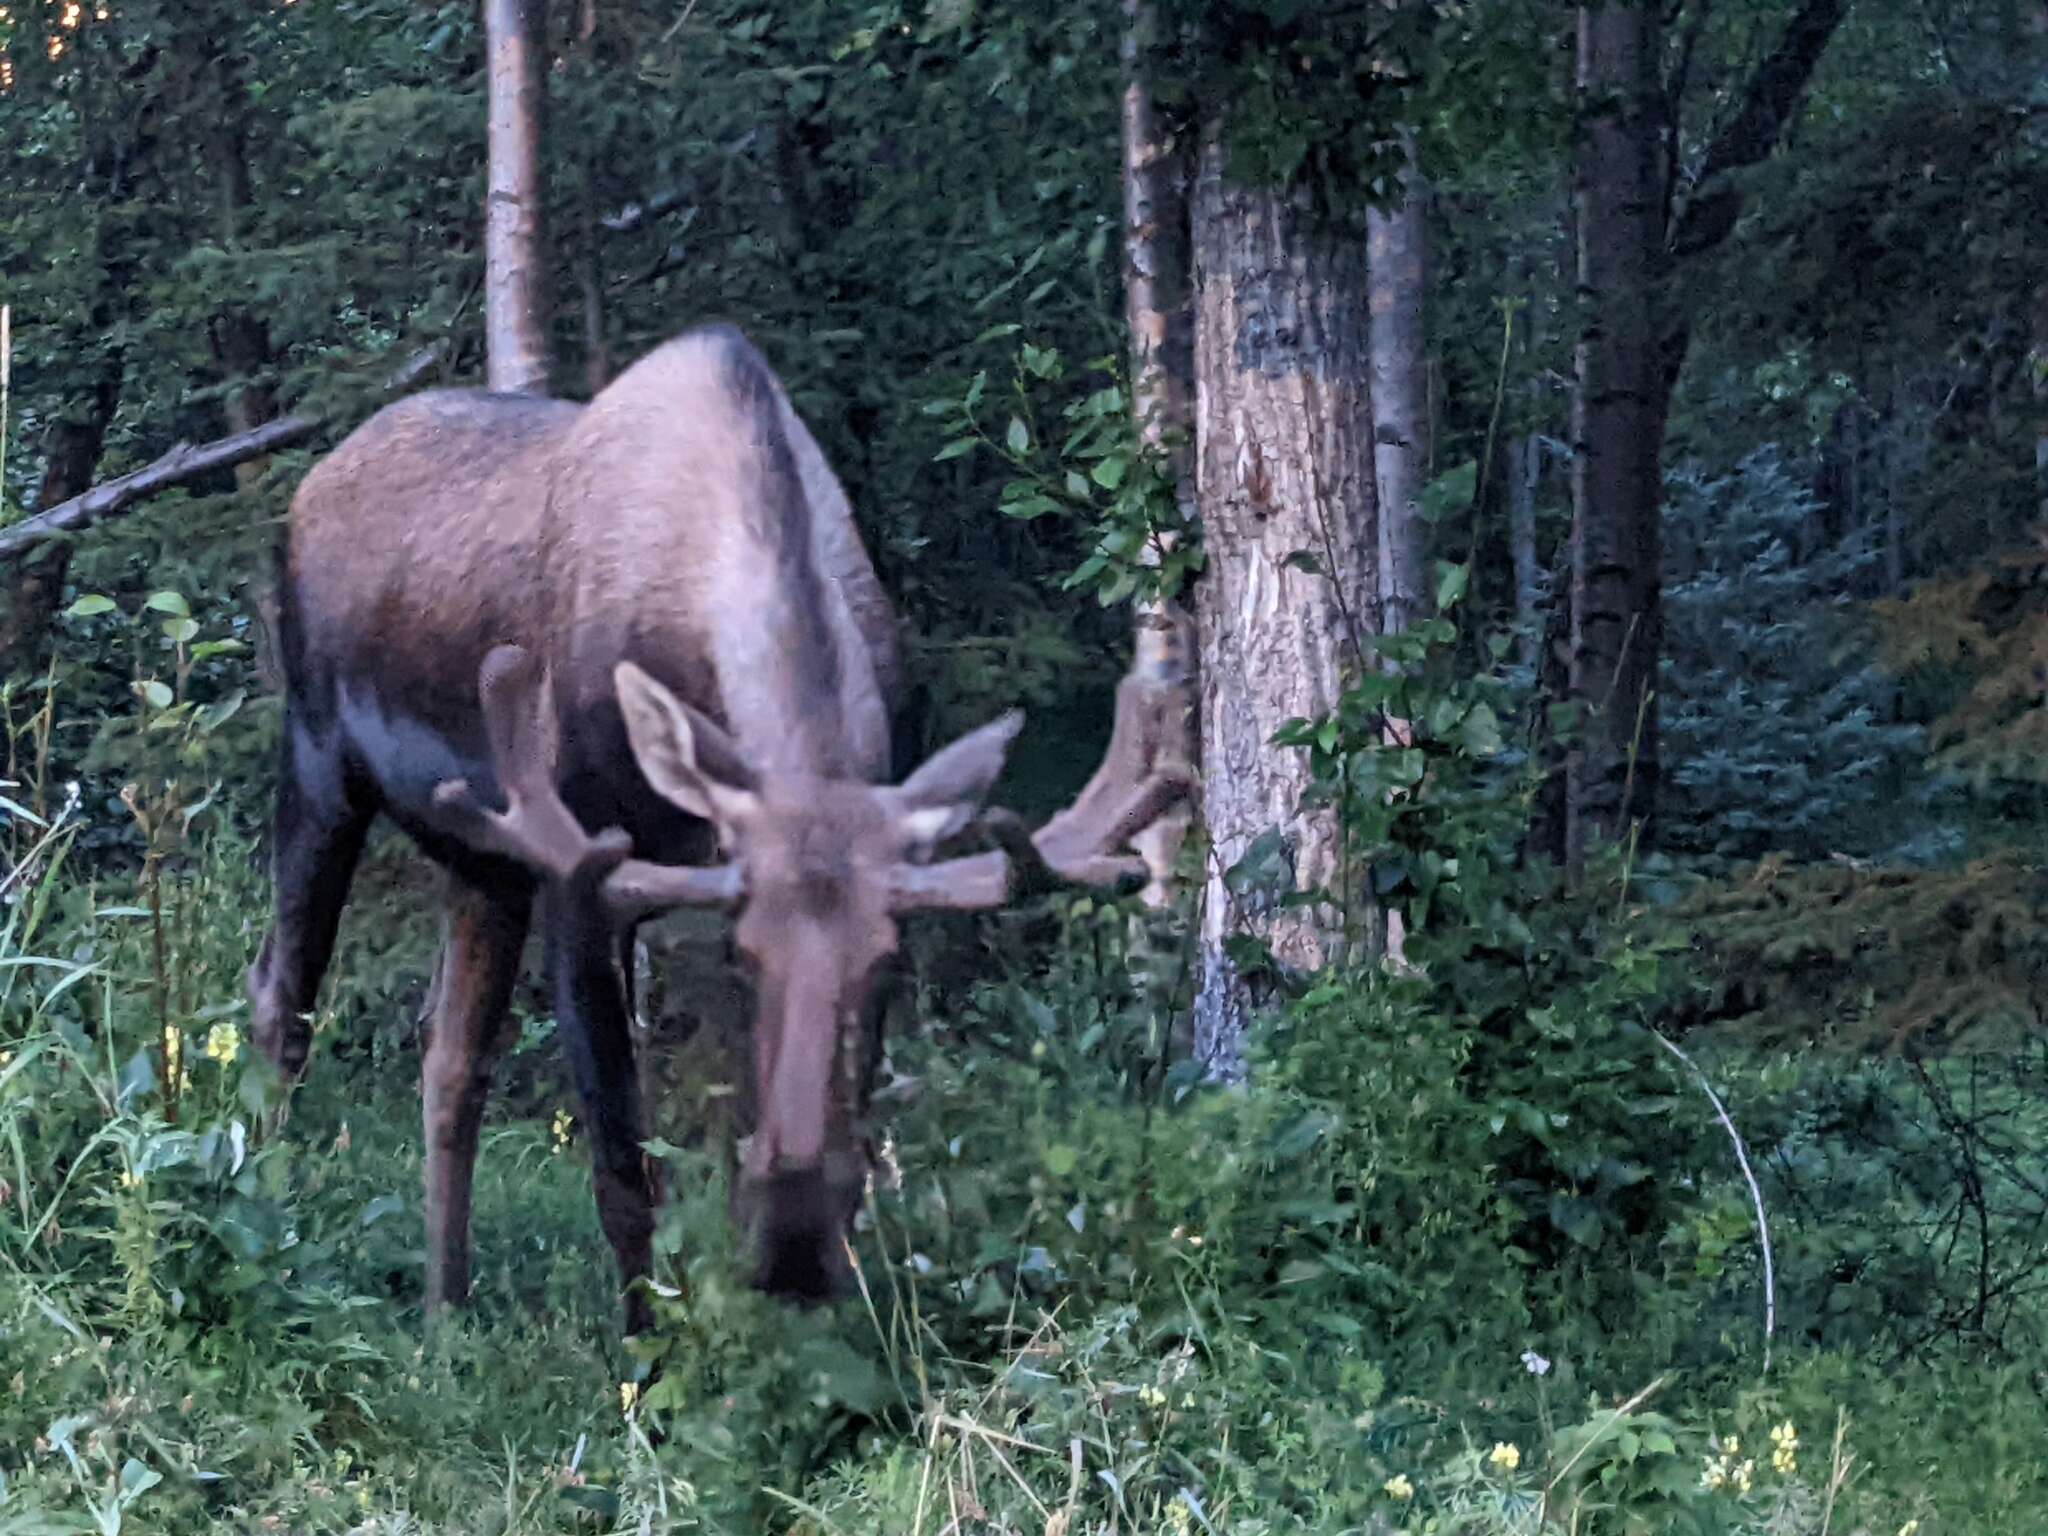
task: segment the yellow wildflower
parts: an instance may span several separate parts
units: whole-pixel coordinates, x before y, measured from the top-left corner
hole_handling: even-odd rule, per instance
[[[1755,1465],[1753,1460],[1745,1460],[1734,1469],[1733,1478],[1737,1491],[1745,1494],[1751,1491]]]
[[[1719,1491],[1727,1485],[1729,1468],[1725,1460],[1710,1459],[1706,1463],[1702,1476],[1702,1488],[1708,1491]]]
[[[120,1177],[121,1186],[125,1189],[133,1190],[139,1188],[143,1182],[141,1176],[132,1169],[124,1169]]]
[[[1177,1496],[1168,1507],[1166,1513],[1168,1530],[1175,1536],[1185,1536],[1191,1527],[1191,1511],[1185,1499]]]
[[[1796,1468],[1796,1454],[1799,1444],[1796,1427],[1788,1420],[1770,1430],[1770,1437],[1773,1444],[1772,1462],[1775,1469],[1782,1474],[1791,1474]]]
[[[552,1123],[552,1134],[556,1150],[560,1151],[566,1148],[570,1141],[574,1123],[571,1115],[566,1110],[557,1110]]]
[[[1158,1387],[1148,1384],[1139,1389],[1138,1396],[1140,1403],[1147,1408],[1156,1408],[1164,1405],[1166,1400],[1164,1394]]]
[[[241,1046],[240,1032],[231,1024],[223,1022],[214,1025],[209,1031],[205,1041],[204,1052],[206,1056],[224,1066],[230,1065],[238,1056]]]
[[[1898,1536],[1917,1536],[1921,1524],[1916,1517],[1908,1520],[1900,1529]]]
[[[1521,1453],[1515,1444],[1504,1442],[1497,1442],[1490,1452],[1488,1459],[1491,1465],[1498,1469],[1511,1473],[1519,1467],[1521,1460]]]
[[[640,1389],[638,1383],[629,1381],[620,1383],[619,1391],[622,1413],[627,1416],[631,1416],[639,1398]]]
[[[1406,1501],[1412,1499],[1415,1491],[1412,1483],[1405,1474],[1397,1474],[1384,1482],[1383,1491],[1397,1501]]]

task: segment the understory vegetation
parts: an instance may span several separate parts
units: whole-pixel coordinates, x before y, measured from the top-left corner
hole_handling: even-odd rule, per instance
[[[1088,898],[914,935],[912,969],[877,1085],[878,1170],[858,1228],[856,1294],[816,1313],[786,1311],[747,1290],[728,1234],[720,1112],[736,1061],[729,1046],[657,1016],[647,1037],[668,1186],[656,1331],[627,1353],[551,1023],[524,998],[479,1172],[475,1309],[430,1331],[423,1320],[415,1057],[408,1036],[430,952],[425,885],[398,846],[375,854],[317,1031],[313,1071],[282,1124],[242,1031],[241,974],[268,913],[257,851],[238,819],[181,784],[236,727],[194,668],[168,696],[138,687],[132,739],[164,754],[113,800],[33,777],[35,742],[66,721],[62,696],[28,699],[0,969],[6,1464],[0,1530],[1031,1532],[2032,1532],[2048,1499],[2044,1467],[2048,1060],[2039,1049],[1883,1053],[1779,1045],[1699,1017],[1714,1000],[1695,941],[1740,947],[1760,869],[1711,898],[1669,869],[1612,867],[1569,902],[1515,856],[1522,802],[1492,715],[1512,693],[1431,671],[1456,645],[1450,610],[1404,644],[1414,667],[1360,684],[1313,750],[1354,784],[1352,835],[1412,924],[1405,967],[1302,977],[1258,1041],[1248,1088],[1202,1085],[1172,1039],[1176,983],[1158,929],[1133,967],[1130,904]],[[1394,750],[1351,723],[1387,706],[1420,723],[1413,746]],[[96,863],[96,839],[137,847],[140,865]]]

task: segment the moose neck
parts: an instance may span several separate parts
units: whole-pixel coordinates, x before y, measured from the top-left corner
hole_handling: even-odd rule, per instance
[[[732,562],[735,591],[752,611],[742,621],[714,625],[709,639],[725,725],[752,761],[770,772],[828,778],[860,778],[865,766],[855,760],[842,708],[842,670],[866,659],[845,653],[836,641],[823,588],[802,529],[787,524],[800,521],[802,502],[797,500],[798,518],[775,517],[783,526],[772,531],[758,526],[765,518],[749,517],[749,533],[770,535],[751,539]]]

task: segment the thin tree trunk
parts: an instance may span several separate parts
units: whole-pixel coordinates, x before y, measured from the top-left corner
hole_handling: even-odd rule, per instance
[[[2039,511],[2044,527],[2048,527],[2048,284],[2036,288],[2030,315],[2031,345],[2029,358],[2032,374],[2032,389],[2038,412],[2034,453],[2034,460]],[[2044,16],[2044,27],[2048,27],[2048,16]]]
[[[212,351],[229,389],[221,411],[229,434],[246,433],[275,416],[275,395],[262,376],[272,360],[268,326],[260,314],[243,304],[228,304],[213,318]],[[236,109],[221,116],[211,135],[214,169],[219,179],[222,245],[232,251],[240,247],[242,221],[254,201],[245,142],[246,123],[240,112],[247,100],[233,65],[217,59],[221,102]],[[248,460],[233,468],[238,489],[249,489],[259,481],[265,465],[259,460]]]
[[[1332,959],[1341,932],[1326,909],[1282,905],[1293,891],[1321,890],[1345,899],[1341,835],[1332,809],[1302,806],[1309,784],[1307,755],[1269,745],[1287,719],[1325,714],[1338,702],[1344,669],[1362,664],[1362,639],[1379,586],[1363,248],[1318,228],[1298,196],[1235,186],[1224,179],[1221,137],[1212,132],[1203,152],[1193,200],[1193,239],[1198,290],[1195,352],[1198,497],[1208,562],[1197,591],[1204,813],[1210,846],[1201,937],[1201,980],[1195,1019],[1197,1052],[1214,1076],[1239,1076],[1245,1028],[1263,990],[1241,968],[1232,939],[1260,939],[1280,966],[1306,969]]]
[[[1152,17],[1148,0],[1125,0],[1123,113],[1124,277],[1134,413],[1141,439],[1168,458],[1182,503],[1191,499],[1189,404],[1192,390],[1184,159],[1160,139],[1143,54]],[[1195,661],[1190,622],[1176,604],[1141,603],[1134,618],[1137,666],[1163,680],[1191,677]],[[1132,840],[1150,875],[1143,899],[1149,908],[1163,911],[1172,901],[1172,878],[1193,814],[1183,807],[1161,818]],[[1195,762],[1196,728],[1191,716],[1164,755],[1188,767]]]
[[[488,387],[512,393],[546,393],[549,378],[542,215],[544,196],[541,162],[543,100],[541,0],[484,0],[484,15],[488,54],[488,193],[485,224],[486,280],[485,310]]]
[[[68,543],[60,543],[16,569],[9,579],[4,609],[0,609],[0,677],[24,680],[40,668],[51,624],[62,601],[73,550]],[[59,419],[50,426],[44,439],[44,470],[37,494],[36,516],[64,503],[89,488],[119,399],[121,378],[119,358],[108,356],[82,413],[75,419]]]
[[[1508,478],[1509,533],[1514,576],[1514,599],[1519,665],[1533,669],[1541,641],[1541,589],[1536,510],[1544,452],[1541,435],[1533,432],[1510,440],[1507,450]]]
[[[1662,641],[1659,528],[1665,384],[1660,367],[1658,310],[1663,263],[1660,131],[1663,115],[1659,84],[1656,12],[1634,0],[1608,0],[1578,11],[1578,111],[1575,152],[1580,320],[1573,419],[1574,562],[1570,696],[1580,709],[1579,736],[1568,757],[1566,855],[1573,876],[1581,872],[1590,845],[1650,824],[1660,771],[1655,674]]]
[[[1387,209],[1368,212],[1368,259],[1370,291],[1373,422],[1379,515],[1378,572],[1382,631],[1394,634],[1422,616],[1421,603],[1427,590],[1420,503],[1427,451],[1428,375],[1424,319],[1426,295],[1426,189],[1416,168],[1410,143],[1400,202]]]

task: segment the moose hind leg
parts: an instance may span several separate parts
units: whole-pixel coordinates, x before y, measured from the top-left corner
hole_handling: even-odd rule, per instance
[[[637,1282],[651,1271],[655,1197],[641,1148],[643,1138],[638,1073],[630,1031],[626,984],[619,967],[616,940],[571,896],[549,902],[547,946],[554,1010],[583,1105],[592,1161],[594,1192],[601,1224],[615,1255],[625,1296],[625,1333],[642,1333],[652,1320],[645,1297]]]
[[[492,1068],[501,1053],[531,907],[531,885],[514,876],[489,884],[451,873],[444,914],[444,936],[430,994],[422,1078],[427,1244],[427,1308],[431,1314],[467,1301],[470,1284],[470,1226],[474,1169]]]
[[[318,743],[301,727],[288,721],[282,778],[276,805],[273,860],[274,920],[249,974],[252,1037],[288,1085],[304,1071],[311,1038],[310,1012],[330,960],[344,903],[376,807],[351,782],[338,746]]]

